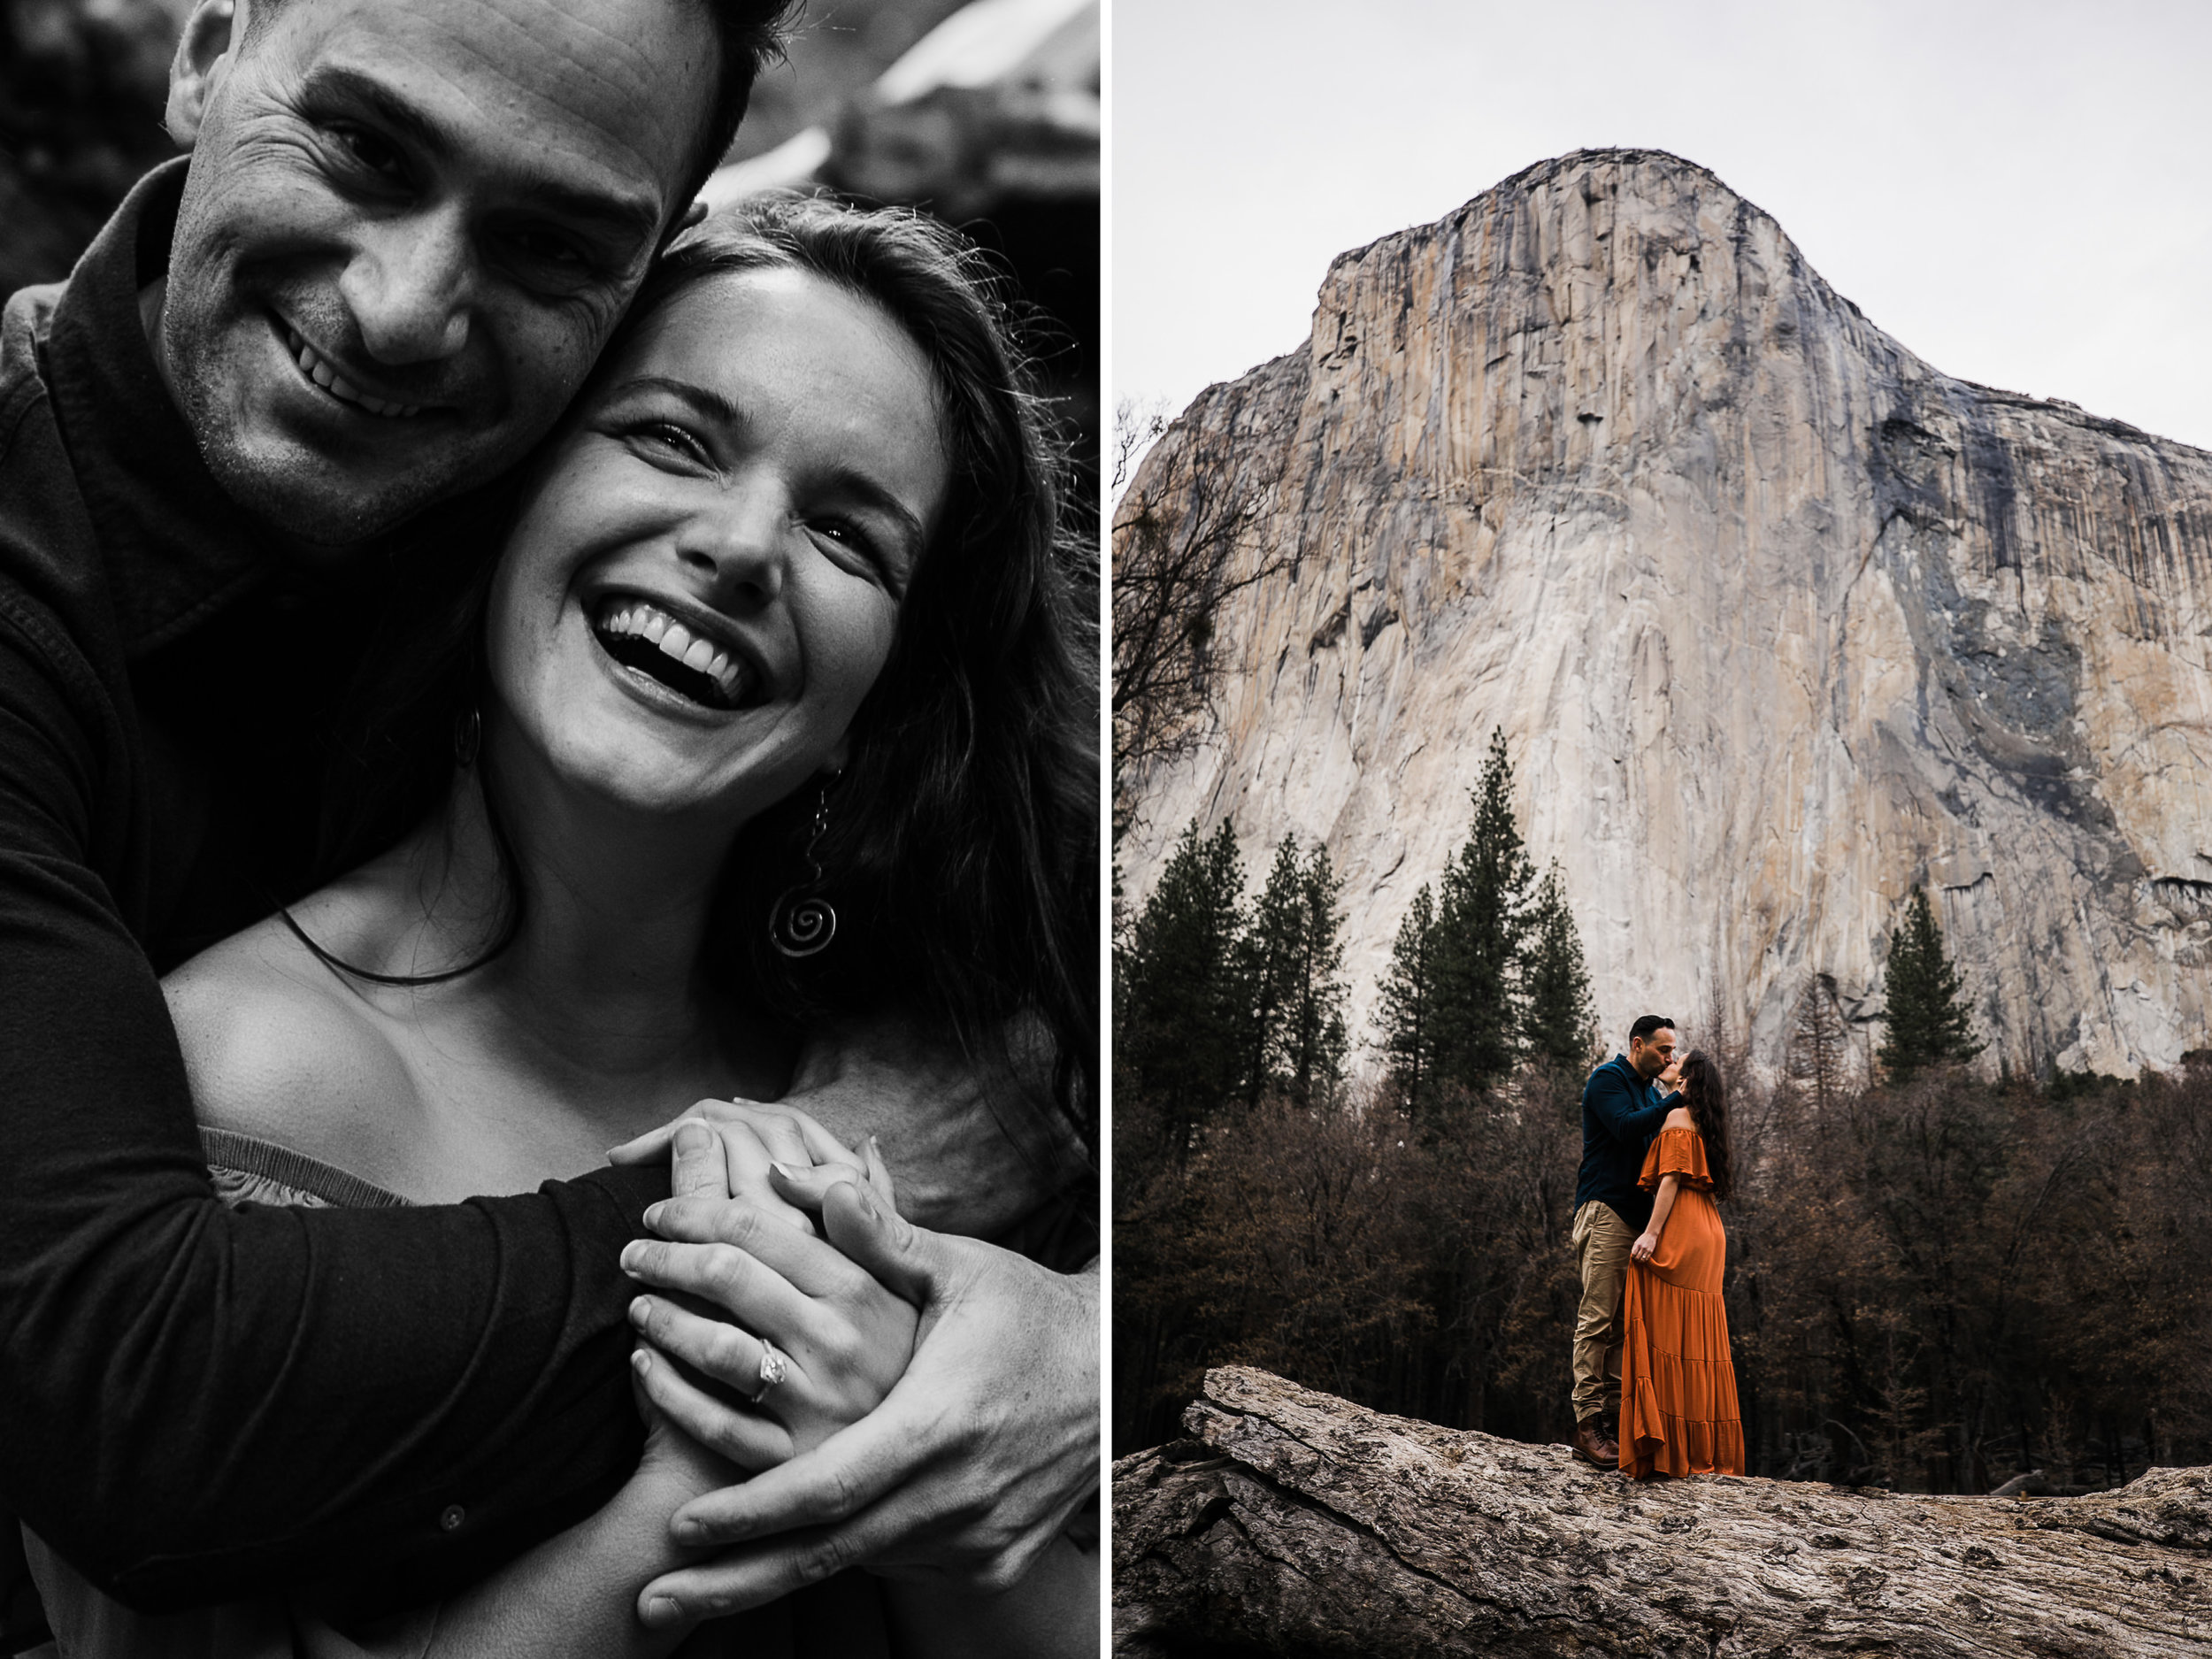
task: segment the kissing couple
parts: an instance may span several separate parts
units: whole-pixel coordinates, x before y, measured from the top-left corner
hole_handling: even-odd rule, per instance
[[[786,21],[787,0],[202,0],[188,18],[170,82],[169,129],[191,152],[142,180],[64,284],[13,296],[0,347],[0,1496],[9,1647],[78,1656],[1054,1653],[1096,1648],[1096,686],[1054,453],[995,287],[963,240],[917,216],[773,198],[701,221],[693,205]]]
[[[1735,1180],[1725,1081],[1712,1055],[1695,1048],[1678,1057],[1673,1021],[1646,1014],[1631,1025],[1627,1048],[1592,1072],[1582,1095],[1584,1144],[1571,1236],[1582,1284],[1573,1350],[1574,1454],[1587,1463],[1639,1479],[1743,1471],[1743,1443],[1723,1291],[1727,1240],[1717,1204],[1730,1197]]]

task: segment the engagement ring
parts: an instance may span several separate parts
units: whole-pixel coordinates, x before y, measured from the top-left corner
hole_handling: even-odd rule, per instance
[[[786,1359],[773,1346],[764,1340],[761,1344],[762,1351],[758,1371],[758,1387],[750,1399],[757,1406],[772,1387],[781,1383],[787,1376]]]

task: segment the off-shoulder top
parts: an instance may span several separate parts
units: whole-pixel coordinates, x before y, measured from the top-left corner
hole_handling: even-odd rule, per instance
[[[1671,1173],[1680,1176],[1684,1187],[1709,1192],[1713,1187],[1701,1135],[1692,1127],[1663,1128],[1648,1150],[1639,1179],[1640,1187],[1655,1191],[1663,1177]]]

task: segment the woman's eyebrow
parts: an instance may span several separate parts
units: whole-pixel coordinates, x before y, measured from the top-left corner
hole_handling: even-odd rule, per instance
[[[617,389],[618,396],[641,390],[657,390],[677,397],[705,419],[733,431],[740,431],[748,424],[742,411],[732,401],[714,389],[673,376],[644,373],[625,380]]]

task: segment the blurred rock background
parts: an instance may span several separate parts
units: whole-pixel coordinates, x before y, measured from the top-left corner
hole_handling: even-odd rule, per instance
[[[783,63],[766,71],[712,194],[718,201],[763,185],[822,186],[861,200],[918,206],[955,223],[1006,262],[1029,323],[1029,344],[1060,411],[1087,498],[1094,500],[1099,423],[1100,260],[1098,0],[810,0]],[[175,152],[161,125],[168,65],[190,0],[0,0],[0,294],[63,276],[120,196],[147,168]]]

